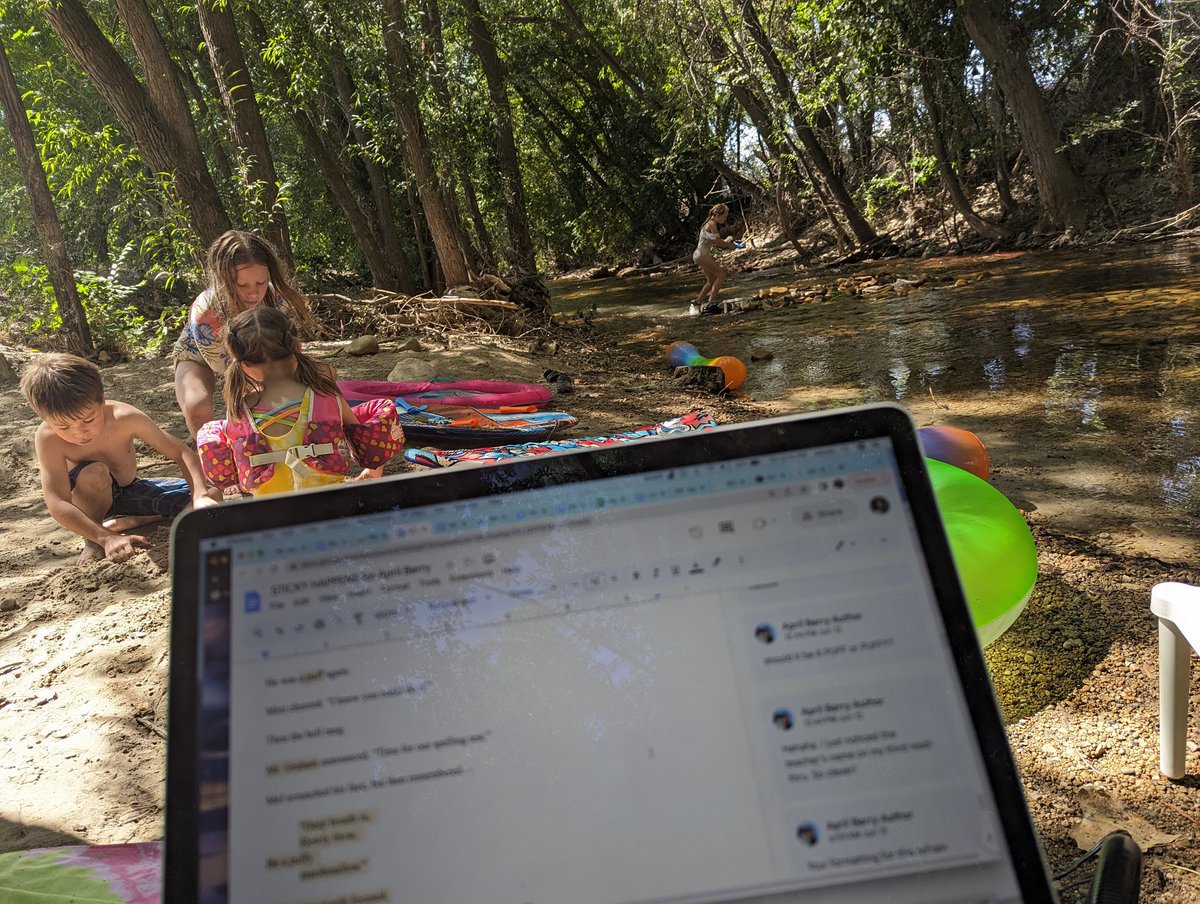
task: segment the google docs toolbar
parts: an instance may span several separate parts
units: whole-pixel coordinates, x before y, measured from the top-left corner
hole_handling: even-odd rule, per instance
[[[289,655],[314,649],[393,640],[399,634],[432,634],[697,594],[792,575],[800,568],[814,581],[847,568],[885,569],[905,552],[897,547],[896,498],[893,474],[887,469],[803,482],[712,488],[701,494],[686,483],[657,498],[637,500],[636,486],[583,499],[557,487],[557,499],[542,500],[539,517],[488,518],[486,513],[463,513],[455,520],[431,519],[389,543],[365,537],[350,551],[338,551],[317,537],[298,543],[296,553],[239,561],[233,571],[231,602],[238,610],[240,652],[245,656]]]
[[[477,531],[481,532],[651,506],[665,513],[673,502],[691,506],[706,497],[714,506],[745,492],[770,498],[772,493],[817,497],[876,480],[881,473],[890,473],[891,453],[885,440],[867,441],[646,473],[481,497],[370,515],[337,519],[325,526],[320,522],[257,532],[250,536],[207,540],[203,549],[232,548],[233,562],[267,562],[303,558],[311,560],[336,559],[348,553],[384,555]]]

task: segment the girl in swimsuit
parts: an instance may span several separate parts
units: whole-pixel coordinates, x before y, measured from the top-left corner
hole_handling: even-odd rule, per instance
[[[713,306],[717,300],[717,293],[729,273],[713,257],[711,250],[714,245],[730,251],[738,246],[731,240],[722,238],[719,230],[728,218],[728,206],[721,202],[712,207],[708,218],[701,228],[698,243],[693,255],[693,260],[705,275],[706,281],[699,294],[689,307],[689,314],[694,315],[700,314],[703,309]]]
[[[319,333],[321,328],[311,311],[306,298],[296,287],[277,251],[268,241],[253,233],[231,230],[217,238],[209,249],[206,268],[209,285],[192,303],[187,321],[173,349],[175,393],[189,430],[193,437],[202,425],[213,419],[217,375],[223,373],[228,363],[223,343],[227,323],[238,314],[261,305],[281,309],[306,333]]]
[[[242,432],[259,434],[274,452],[296,447],[303,449],[312,442],[310,424],[314,421],[337,442],[329,445],[341,447],[343,430],[361,425],[337,386],[334,368],[304,353],[291,320],[278,309],[258,305],[240,314],[227,323],[224,347],[231,361],[225,373],[224,395],[229,421],[240,420]],[[351,462],[339,460],[339,468],[326,467],[296,469],[277,463],[265,483],[243,490],[258,495],[329,485],[345,480],[382,476],[382,466],[362,469],[356,476],[346,471]]]

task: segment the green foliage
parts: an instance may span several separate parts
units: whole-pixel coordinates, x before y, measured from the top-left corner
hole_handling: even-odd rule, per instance
[[[45,264],[38,258],[31,255],[21,255],[0,263],[0,283],[7,298],[0,323],[8,333],[22,339],[41,334],[47,329],[58,325],[58,321],[47,324],[48,317],[53,316],[55,304],[53,291]]]
[[[1139,105],[1138,101],[1130,101],[1119,107],[1106,112],[1086,115],[1073,123],[1067,134],[1067,146],[1080,146],[1100,135],[1122,131],[1130,127],[1132,114],[1136,111]]]
[[[684,5],[630,0],[569,0],[584,22],[580,26],[559,0],[480,0],[504,67],[531,231],[542,262],[624,259],[649,247],[678,254],[694,237],[697,215],[718,197],[731,170],[774,203],[777,193],[795,221],[818,211],[807,127],[868,218],[940,188],[928,150],[932,96],[955,167],[984,180],[994,159],[1016,159],[1023,140],[988,68],[950,5],[922,0],[808,0],[782,5],[759,0],[694,0]],[[193,5],[150,5],[175,65],[221,202],[238,227],[261,231],[275,214],[286,214],[299,271],[334,271],[365,280],[364,257],[297,120],[314,130],[366,220],[376,216],[370,166],[381,168],[395,209],[394,227],[409,261],[431,243],[421,216],[396,111],[399,94],[419,103],[422,135],[442,193],[453,200],[464,233],[475,237],[470,194],[503,269],[508,245],[507,195],[497,160],[491,96],[468,35],[462,0],[403,2],[400,32],[412,59],[404,72],[393,71],[384,47],[382,5],[376,0],[265,0],[232,5],[280,185],[255,184],[237,148],[216,88]],[[196,289],[203,250],[170,178],[148,172],[144,158],[46,23],[43,0],[0,0],[0,35],[13,61],[97,340],[129,354],[169,337],[183,304],[160,305],[163,287],[181,300]],[[1153,8],[1158,20],[1123,24],[1106,4],[1018,0],[1007,6],[1013,33],[1076,159],[1107,143],[1113,157],[1169,163],[1185,182],[1194,167],[1200,104],[1200,29],[1186,4]],[[9,298],[3,315],[45,331],[55,319],[37,242],[11,146],[0,128],[0,293]],[[1138,64],[1111,77],[1089,71],[1097,33],[1135,51]],[[85,8],[135,73],[142,71],[113,6],[89,0]],[[753,6],[784,75],[772,72],[742,17]],[[741,102],[748,95],[761,107],[753,120]],[[107,275],[128,272],[141,289]],[[252,28],[251,9],[267,33]],[[333,77],[344,62],[346,82]]]
[[[903,199],[936,183],[937,179],[937,161],[932,155],[914,153],[909,159],[907,168],[896,168],[874,176],[866,182],[863,190],[866,216],[871,217],[895,209]]]
[[[911,189],[905,173],[897,168],[870,178],[864,187],[864,195],[866,199],[866,214],[870,217],[876,215],[879,211],[895,207],[904,196],[910,193]]]
[[[148,330],[147,320],[132,301],[137,292],[145,286],[144,281],[128,286],[109,276],[86,272],[77,274],[77,290],[87,318],[96,350],[106,351],[115,357],[134,357],[146,352],[155,353],[163,337]]]
[[[167,334],[161,329],[155,330],[135,303],[146,287],[145,281],[127,281],[94,272],[81,271],[76,274],[76,289],[88,320],[95,347],[116,357],[133,357],[156,352]],[[0,279],[6,287],[10,301],[4,306],[3,319],[0,323],[6,333],[21,342],[38,347],[55,347],[62,322],[47,268],[38,259],[18,258],[0,267]],[[168,315],[160,319],[164,324],[171,320]]]

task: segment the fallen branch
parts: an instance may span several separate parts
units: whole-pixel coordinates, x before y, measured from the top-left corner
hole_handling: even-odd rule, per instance
[[[135,721],[141,725],[164,739],[167,737],[166,733],[159,727],[139,716],[134,716]]]
[[[490,335],[512,335],[524,333],[532,326],[547,324],[534,322],[537,316],[519,304],[505,299],[458,296],[415,296],[375,289],[370,297],[352,298],[336,293],[310,294],[318,317],[330,326],[330,338],[345,338],[357,335],[375,334],[381,338],[427,332],[438,334],[450,328],[458,330],[475,329]]]
[[[520,306],[514,302],[455,296],[444,296],[422,299],[427,304],[440,304],[444,303],[465,304],[474,306],[495,307],[512,310],[521,310]]]
[[[1193,219],[1200,210],[1200,203],[1192,207],[1166,218],[1116,230],[1107,243],[1111,244],[1126,236],[1137,236],[1147,239],[1160,238],[1167,232]]]

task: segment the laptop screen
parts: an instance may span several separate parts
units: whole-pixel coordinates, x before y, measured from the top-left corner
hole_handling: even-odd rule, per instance
[[[252,517],[265,502],[231,507],[221,530],[199,530],[187,568],[176,536],[177,579],[195,583],[195,629],[177,625],[175,651],[197,649],[198,662],[173,674],[168,866],[195,876],[197,898],[214,902],[499,902],[888,901],[907,902],[1051,900],[976,648],[947,561],[931,564],[924,525],[889,431],[850,430],[842,440],[818,444],[794,421],[493,469],[479,469],[296,497],[269,518]],[[349,492],[355,505],[330,506],[329,498]],[[928,507],[928,484],[914,483]]]

